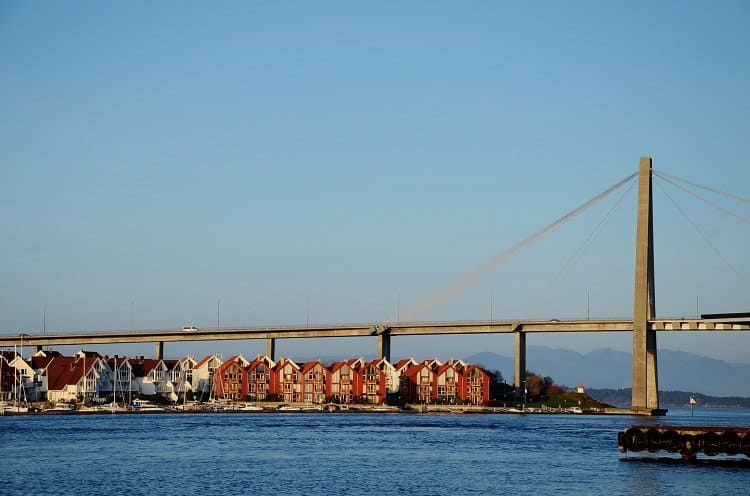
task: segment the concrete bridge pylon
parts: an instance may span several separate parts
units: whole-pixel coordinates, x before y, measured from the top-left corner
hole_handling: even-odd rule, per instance
[[[649,324],[655,317],[654,253],[653,228],[652,165],[651,157],[641,157],[639,166],[636,239],[633,332],[632,387],[631,407],[635,410],[659,410],[656,330]]]

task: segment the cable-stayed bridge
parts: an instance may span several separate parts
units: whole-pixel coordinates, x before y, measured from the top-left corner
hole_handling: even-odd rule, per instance
[[[377,336],[379,356],[391,359],[391,337],[411,335],[511,333],[515,336],[515,356],[514,385],[519,390],[526,375],[526,334],[531,333],[574,332],[631,332],[633,337],[632,382],[632,408],[636,413],[650,414],[659,412],[658,382],[657,332],[716,331],[750,331],[750,313],[704,315],[693,319],[658,319],[655,312],[653,220],[653,175],[746,225],[750,225],[750,220],[734,213],[706,198],[689,187],[702,189],[750,204],[750,199],[697,184],[653,169],[651,158],[642,157],[637,172],[623,179],[546,226],[406,309],[403,315],[408,321],[382,322],[359,324],[227,328],[188,328],[165,330],[108,331],[55,334],[21,333],[11,336],[0,336],[0,347],[17,346],[32,346],[38,349],[47,346],[154,342],[156,357],[162,358],[165,342],[265,339],[267,355],[275,359],[276,339],[351,337]],[[610,215],[637,182],[638,188],[635,266],[634,307],[632,319],[540,320],[437,322],[419,322],[420,318],[474,284],[484,276],[614,192],[628,185],[626,190],[604,219]],[[703,232],[674,201],[667,191],[662,189],[666,196],[746,288],[750,289],[750,285]],[[592,235],[601,228],[603,220]]]

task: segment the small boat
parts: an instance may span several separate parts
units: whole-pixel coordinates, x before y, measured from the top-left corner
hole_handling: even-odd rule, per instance
[[[97,405],[91,406],[81,405],[83,406],[78,407],[77,412],[82,413],[98,413],[102,412],[101,406]]]
[[[46,413],[51,413],[70,412],[74,411],[75,407],[73,404],[63,403],[59,403],[51,407],[43,410]]]
[[[119,412],[126,412],[129,410],[128,409],[114,402],[110,402],[112,403],[105,404],[100,406],[100,407],[102,411],[114,413]]]
[[[28,407],[17,405],[6,404],[2,406],[2,409],[3,413],[28,413],[29,410]]]
[[[264,409],[263,408],[254,403],[248,402],[243,403],[235,404],[234,409],[238,411],[261,411]]]
[[[227,402],[223,401],[214,401],[209,401],[209,407],[211,410],[216,412],[221,411],[228,411],[233,410],[233,405]]]
[[[136,399],[132,401],[131,410],[135,412],[161,412],[165,411],[164,408],[151,404],[148,400]]]

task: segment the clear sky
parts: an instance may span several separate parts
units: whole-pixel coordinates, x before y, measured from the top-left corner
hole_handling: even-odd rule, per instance
[[[5,1],[0,9],[0,333],[42,332],[45,304],[47,331],[216,326],[219,305],[221,326],[387,321],[436,289],[517,242],[636,170],[640,155],[652,156],[656,169],[741,195],[750,183],[750,4],[746,2],[408,2],[47,2]],[[632,316],[635,215],[635,191],[630,192],[590,243],[585,241],[618,199],[623,189],[496,270],[422,320],[489,319],[541,318]],[[662,182],[662,186],[701,228],[735,270],[730,270],[656,187],[655,197],[657,315],[692,316],[699,312],[750,311],[750,228]],[[464,356],[484,350],[513,354],[508,337],[394,338],[393,354]],[[709,335],[660,335],[660,346],[749,363],[750,333]],[[279,341],[278,353],[296,356],[375,353],[374,340]],[[589,350],[606,346],[630,350],[630,335],[562,335],[531,336],[529,344]],[[167,345],[167,355],[204,350],[259,352],[263,342]],[[718,200],[748,219],[749,205]],[[110,351],[151,353],[151,347],[123,346]]]

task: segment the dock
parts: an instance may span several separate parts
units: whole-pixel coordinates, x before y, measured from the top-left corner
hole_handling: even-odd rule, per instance
[[[694,461],[700,452],[708,456],[724,455],[729,456],[744,455],[750,458],[750,428],[718,426],[709,427],[695,426],[635,425],[618,434],[618,448],[620,452],[645,452],[655,453],[662,451],[681,454],[683,461]]]

